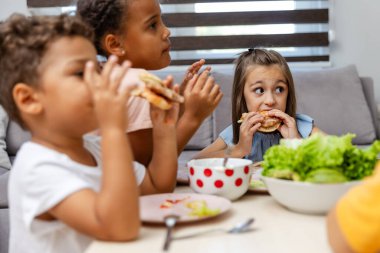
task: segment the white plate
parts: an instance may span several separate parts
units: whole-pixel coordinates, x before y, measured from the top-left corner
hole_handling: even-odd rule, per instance
[[[185,222],[191,222],[203,220],[218,216],[227,211],[231,208],[231,201],[222,197],[212,195],[189,193],[169,193],[167,194],[158,194],[142,196],[140,198],[140,214],[143,222],[163,224],[166,216],[173,214],[179,216],[178,223]],[[204,216],[200,217],[191,215],[192,209],[188,208],[187,204],[193,201],[205,201],[208,209],[220,211],[218,213],[210,216]]]
[[[262,167],[255,167],[257,168],[253,168],[253,172],[251,178],[248,190],[252,192],[268,193],[266,192],[268,192],[267,188],[261,178],[261,174],[263,169]]]

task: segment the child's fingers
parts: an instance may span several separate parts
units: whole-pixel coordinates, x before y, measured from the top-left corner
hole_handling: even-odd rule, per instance
[[[197,75],[199,74],[195,74],[188,82],[183,93],[186,94],[191,93],[191,92],[193,89],[197,81],[199,76]]]
[[[200,92],[202,90],[206,83],[206,81],[208,78],[210,74],[210,72],[206,70],[202,72],[197,80],[197,81],[194,86],[194,89],[198,92]]]
[[[85,65],[84,76],[84,80],[88,87],[92,90],[96,85],[96,81],[95,74],[96,74],[95,70],[95,66],[93,62],[92,61],[88,61]]]
[[[172,107],[168,113],[169,118],[170,118],[176,121],[178,120],[179,108],[179,103],[175,102],[174,102],[172,106]]]
[[[164,86],[168,88],[171,88],[174,80],[172,75],[169,75],[162,81]]]
[[[198,72],[202,67],[205,63],[205,59],[200,59],[199,61],[193,64],[192,74],[193,72],[193,74],[198,73]]]
[[[173,86],[173,90],[178,93],[179,91],[179,84],[176,84]]]
[[[209,76],[206,81],[205,85],[204,85],[202,90],[205,92],[207,93],[205,94],[210,94],[212,90],[215,86],[216,85],[215,83],[215,79],[211,76]]]
[[[108,60],[104,66],[103,70],[101,74],[103,80],[110,80],[110,78],[112,71],[117,64],[118,59],[117,56],[111,55]]]
[[[221,91],[220,92],[220,87],[219,85],[215,83],[215,84],[211,86],[211,90],[208,93],[210,97],[214,99]]]
[[[198,60],[200,61],[195,62],[189,67],[188,68],[184,79],[183,82],[186,82],[190,80],[194,75],[198,73],[201,68],[205,63],[205,60],[203,59]]]
[[[260,123],[258,123],[254,125],[250,128],[249,133],[252,134],[256,133],[261,126],[263,124]]]
[[[126,61],[117,69],[116,73],[113,73],[113,77],[110,81],[110,88],[113,92],[117,93],[122,80],[127,72],[131,65],[132,64],[128,61]],[[113,69],[116,70],[116,68]]]
[[[214,100],[214,104],[217,105],[218,105],[221,100],[222,99],[224,94],[220,91]]]

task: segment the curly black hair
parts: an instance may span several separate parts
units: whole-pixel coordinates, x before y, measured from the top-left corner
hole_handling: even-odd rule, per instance
[[[102,47],[102,40],[104,36],[108,33],[118,33],[123,27],[124,20],[126,19],[127,13],[128,0],[79,0],[77,3],[77,10],[76,15],[83,19],[85,22],[93,28],[95,35],[94,44],[97,50],[98,54],[104,56],[108,56],[106,51]]]
[[[66,15],[54,16],[35,16],[29,17],[19,14],[14,14],[5,21],[0,24],[0,67],[1,71],[0,86],[0,103],[8,114],[10,118],[18,123],[23,127],[26,128],[21,118],[12,94],[15,84],[22,83],[37,87],[39,82],[39,67],[42,60],[51,43],[64,36],[81,36],[91,41],[93,40],[93,32],[88,26],[78,18]]]

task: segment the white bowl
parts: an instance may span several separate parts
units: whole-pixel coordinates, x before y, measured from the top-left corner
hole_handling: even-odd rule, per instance
[[[209,158],[205,159],[195,159],[188,162],[187,166],[189,170],[190,187],[197,193],[212,194],[224,197],[233,200],[237,199],[247,192],[249,184],[251,173],[250,165],[252,164],[252,160],[233,158],[229,158],[225,168],[223,165],[223,158]]]
[[[262,178],[267,187],[268,191],[273,198],[281,204],[291,210],[302,213],[313,214],[326,214],[347,191],[354,186],[358,185],[361,181],[355,181],[333,184],[319,184],[286,180],[262,176]]]

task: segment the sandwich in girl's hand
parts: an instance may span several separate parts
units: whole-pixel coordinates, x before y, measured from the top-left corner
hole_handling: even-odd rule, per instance
[[[268,111],[261,111],[257,112],[260,113],[264,118],[264,122],[263,120],[262,124],[258,130],[258,131],[263,132],[272,132],[278,129],[278,128],[281,124],[281,120],[278,118],[269,116],[268,113]],[[241,117],[238,121],[238,123],[242,123],[245,119],[247,115],[247,113],[243,113]]]
[[[120,84],[120,89],[124,89],[127,85],[138,85],[131,93],[132,96],[138,96],[143,98],[147,100],[154,105],[164,110],[167,110],[171,108],[173,102],[184,103],[184,97],[179,94],[165,85],[163,81],[158,77],[154,75],[143,69],[129,69],[127,73],[124,77],[121,86]]]

